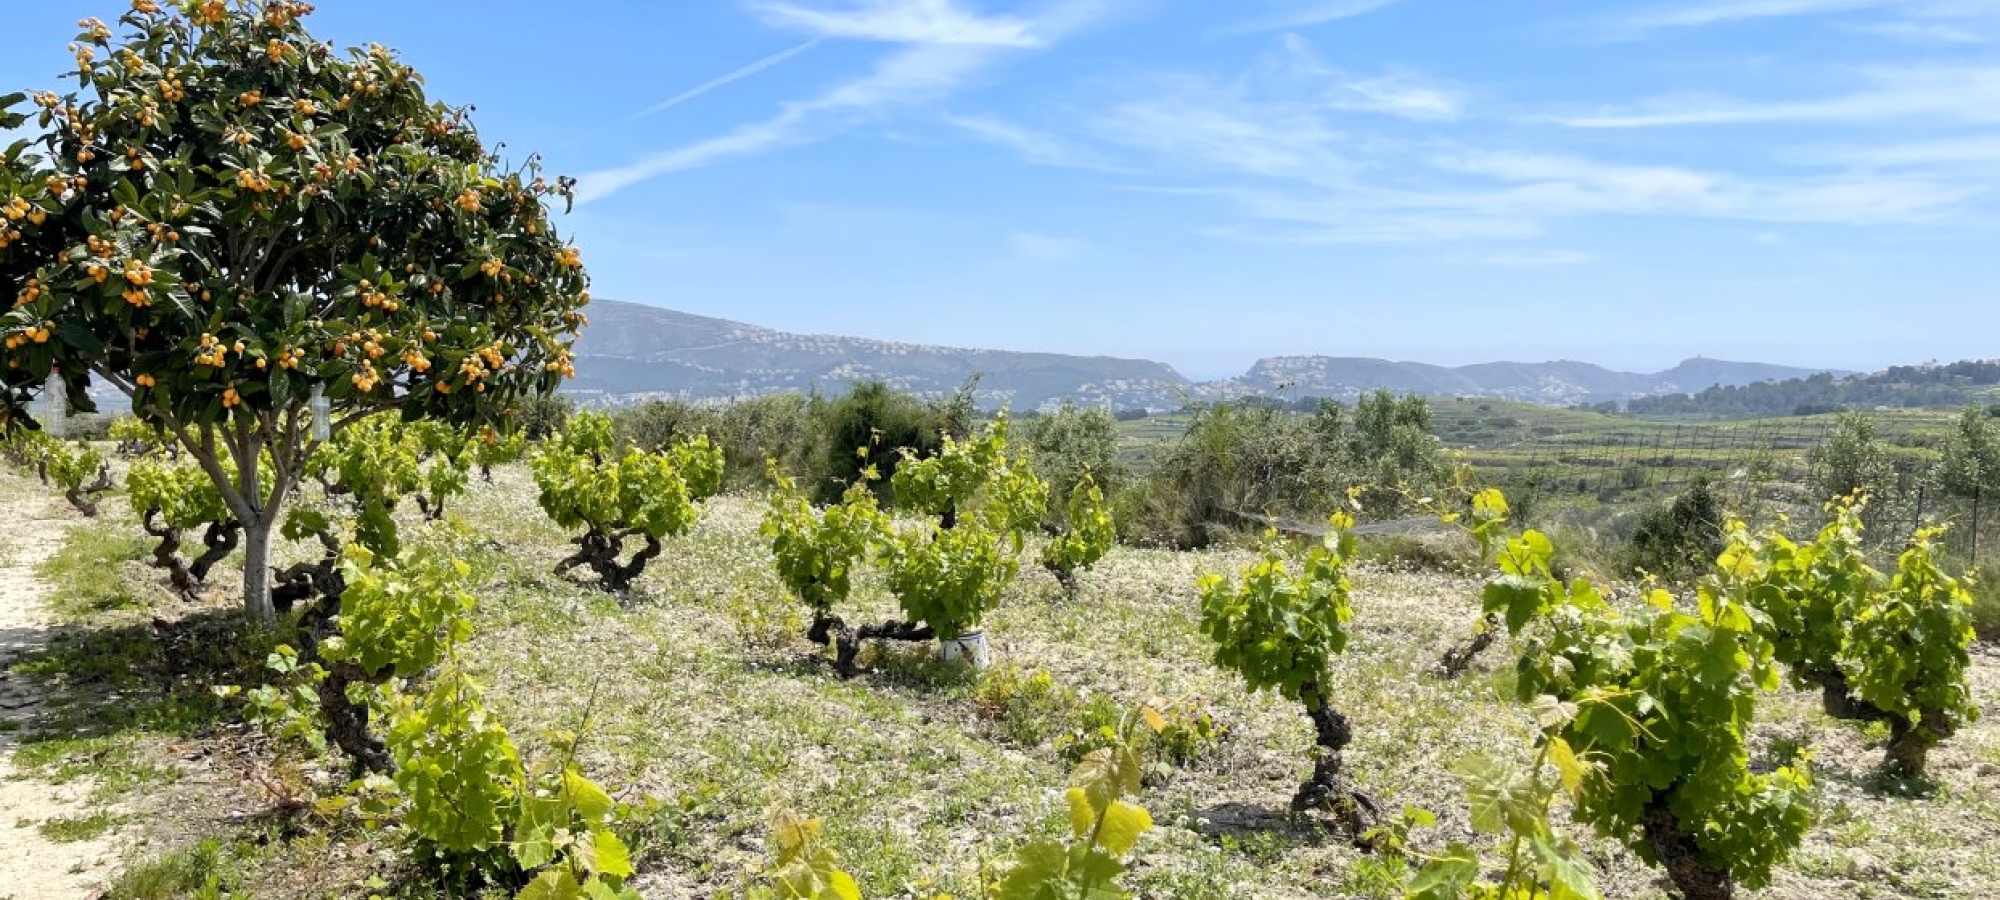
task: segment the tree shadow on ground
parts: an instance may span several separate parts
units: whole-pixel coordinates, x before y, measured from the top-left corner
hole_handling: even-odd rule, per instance
[[[48,700],[11,735],[18,745],[106,736],[135,728],[187,737],[237,717],[233,704],[216,694],[217,685],[259,685],[267,680],[266,660],[281,638],[278,632],[252,631],[239,609],[223,608],[196,611],[174,621],[157,618],[145,623],[51,628],[43,645],[14,656],[8,664],[8,678],[34,680]]]

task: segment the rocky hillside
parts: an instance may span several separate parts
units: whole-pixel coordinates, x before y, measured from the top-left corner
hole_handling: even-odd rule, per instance
[[[838,391],[851,382],[878,379],[905,390],[932,395],[952,392],[977,373],[980,377],[978,396],[982,405],[1031,409],[1059,404],[1066,397],[1085,404],[1177,408],[1193,385],[1167,364],[1144,360],[939,347],[838,336],[802,335],[631,303],[594,301],[590,309],[592,321],[578,347],[578,376],[570,391],[584,397],[628,402],[652,397],[723,398],[812,389]]]
[[[1694,358],[1662,372],[1644,374],[1614,371],[1594,364],[1566,360],[1540,363],[1497,362],[1454,367],[1363,358],[1305,357],[1271,357],[1258,361],[1243,377],[1203,387],[1206,391],[1248,394],[1280,393],[1284,396],[1319,396],[1348,399],[1379,388],[1432,396],[1480,396],[1556,405],[1595,402],[1670,393],[1693,393],[1714,385],[1737,385],[1804,377],[1823,370]]]
[[[579,344],[578,377],[570,391],[584,399],[621,403],[656,397],[715,399],[818,388],[833,393],[856,381],[876,379],[919,394],[944,395],[979,373],[979,401],[988,407],[1048,408],[1070,398],[1082,404],[1173,410],[1185,402],[1242,395],[1351,398],[1379,388],[1435,396],[1482,396],[1550,404],[1594,402],[1806,376],[1818,370],[1694,358],[1664,372],[1636,375],[1582,362],[1490,363],[1456,367],[1361,358],[1276,357],[1260,360],[1242,377],[1213,382],[1193,383],[1167,364],[1147,360],[927,346],[844,336],[804,335],[633,303],[600,300],[591,306],[592,324]]]

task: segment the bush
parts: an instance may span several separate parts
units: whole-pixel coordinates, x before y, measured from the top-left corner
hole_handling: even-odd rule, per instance
[[[885,491],[902,455],[896,451],[907,449],[920,456],[934,455],[940,448],[944,417],[939,410],[911,395],[891,388],[882,381],[857,384],[847,394],[825,405],[820,416],[820,431],[824,437],[822,466],[809,484],[819,503],[837,503],[848,485],[862,478],[863,472],[872,464],[880,478],[875,483],[879,492]]]
[[[521,431],[529,441],[538,441],[560,433],[567,425],[568,420],[575,411],[576,405],[569,397],[558,395],[524,397],[512,411]]]
[[[1991,643],[2000,643],[2000,566],[1986,566],[1979,569],[1976,578],[1971,581],[1970,587],[1973,596],[1972,617],[1974,630],[1979,640]]]
[[[651,400],[613,414],[619,437],[650,453],[704,434],[725,454],[724,486],[731,489],[757,489],[772,486],[767,460],[777,459],[780,474],[817,481],[811,474],[824,464],[820,447],[822,426],[815,414],[816,399],[796,392],[736,400],[725,404],[701,404],[678,400]]]
[[[1338,494],[1339,430],[1323,416],[1304,418],[1262,404],[1220,403],[1196,408],[1185,436],[1163,454],[1145,485],[1119,496],[1114,515],[1130,542],[1187,549],[1205,546],[1249,515],[1320,517]]]
[[[1822,442],[1808,452],[1808,486],[1813,492],[1813,501],[1820,502],[1845,497],[1857,492],[1879,495],[1888,484],[1892,473],[1886,450],[1877,435],[1873,421],[1864,413],[1850,412],[1839,415],[1834,428]]]
[[[703,406],[682,400],[647,400],[637,405],[615,411],[612,416],[618,438],[643,451],[654,452],[703,434],[712,435],[720,421],[715,407]]]
[[[1631,535],[1625,544],[1622,562],[1627,570],[1641,570],[1671,578],[1680,578],[1706,571],[1722,550],[1723,511],[1708,479],[1698,476],[1687,489],[1670,504],[1654,506],[1641,514]]]
[[[1038,416],[1020,427],[1034,472],[1049,483],[1052,496],[1069,497],[1077,484],[1089,475],[1108,493],[1114,493],[1127,476],[1118,456],[1117,435],[1113,418],[1102,409],[1083,409],[1067,402],[1054,413]]]

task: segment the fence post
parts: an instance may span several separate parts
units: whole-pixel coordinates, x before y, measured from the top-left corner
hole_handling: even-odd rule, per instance
[[[1971,515],[1970,546],[1969,559],[1972,566],[1977,567],[1979,558],[1978,552],[1982,486],[1975,486]]]

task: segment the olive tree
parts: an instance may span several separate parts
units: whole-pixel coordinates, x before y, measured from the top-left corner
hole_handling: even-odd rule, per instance
[[[253,619],[272,620],[268,557],[273,522],[325,433],[313,426],[311,394],[323,390],[332,431],[381,412],[469,425],[495,420],[521,403],[549,393],[572,371],[571,349],[588,295],[578,253],[554,234],[546,204],[570,196],[571,180],[542,178],[534,159],[507,165],[483,145],[462,110],[428,100],[419,74],[379,45],[341,52],[312,38],[300,22],[311,6],[278,0],[133,0],[118,38],[105,23],[86,19],[74,44],[78,90],[54,92],[0,98],[0,126],[19,128],[33,115],[40,133],[6,149],[0,172],[0,288],[14,295],[0,319],[0,418],[15,422],[47,384],[60,386],[72,407],[91,409],[88,386],[111,385],[198,462],[244,530],[244,603]]]

